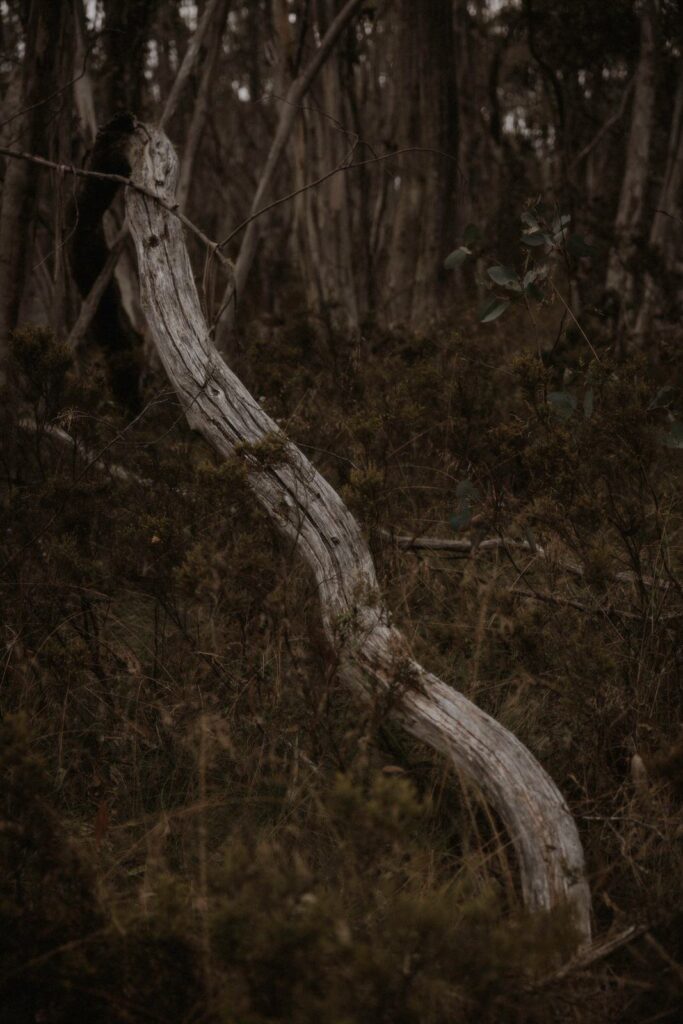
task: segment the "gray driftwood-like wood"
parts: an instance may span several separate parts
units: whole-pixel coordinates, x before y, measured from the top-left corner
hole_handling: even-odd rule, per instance
[[[147,195],[128,189],[126,201],[130,229],[137,248],[143,308],[160,357],[191,424],[225,458],[238,453],[246,463],[253,492],[283,536],[294,544],[316,581],[324,629],[339,658],[341,678],[369,701],[391,691],[390,712],[410,734],[446,756],[456,769],[481,789],[505,823],[517,854],[526,906],[547,911],[567,902],[573,907],[582,945],[590,942],[590,895],[584,872],[584,857],[576,826],[564,799],[546,772],[517,738],[477,706],[415,662],[401,633],[391,625],[390,614],[383,604],[371,556],[358,524],[339,496],[252,397],[214,348],[200,307],[180,221]],[[162,132],[150,127],[138,129],[137,154],[132,158],[134,182],[156,192],[168,206],[173,203],[179,166],[173,147]]]

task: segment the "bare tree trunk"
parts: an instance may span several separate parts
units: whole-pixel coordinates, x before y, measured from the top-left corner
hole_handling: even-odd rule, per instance
[[[298,262],[306,285],[309,310],[316,313],[331,333],[355,334],[359,326],[359,312],[355,280],[352,233],[352,204],[346,173],[341,172],[313,190],[304,191],[296,198],[295,206]],[[302,112],[294,134],[295,187],[300,188],[321,177],[334,166],[342,166],[352,158],[354,150],[354,133],[343,130],[350,117],[345,98],[353,84],[350,80],[351,70],[339,46],[321,71],[312,93],[312,100]],[[328,0],[318,4],[318,20],[314,28],[322,36],[333,19],[334,4]]]
[[[229,0],[221,0],[214,13],[214,17],[210,27],[208,42],[198,93],[183,150],[177,197],[181,209],[185,209],[196,157],[201,141],[207,117],[210,93],[216,69],[221,52],[223,35],[229,7]]]
[[[190,41],[159,120],[159,128],[165,128],[175,113],[183,90],[195,67],[205,40],[209,31],[212,27],[219,8],[225,8],[225,0],[209,0],[204,10],[200,21]]]
[[[391,254],[389,262],[390,319],[419,326],[441,311],[441,298],[453,279],[442,270],[443,259],[453,244],[456,230],[455,215],[456,174],[458,150],[457,107],[454,53],[453,13],[451,0],[434,0],[416,17],[412,0],[400,0],[393,73],[399,84],[397,137],[395,141],[398,148],[415,146],[433,149],[434,153],[403,157],[398,175]]]
[[[643,342],[651,326],[653,318],[657,311],[657,304],[661,294],[661,287],[658,279],[673,272],[678,249],[676,243],[681,237],[680,223],[681,211],[681,190],[683,182],[683,61],[680,66],[670,132],[665,171],[654,214],[649,237],[649,261],[654,260],[658,268],[657,276],[646,270],[643,288],[643,294],[634,333],[635,337]],[[680,292],[680,279],[678,285]]]
[[[144,73],[150,29],[160,0],[104,0],[105,26],[102,38],[106,53],[105,96],[105,116],[110,117],[120,111],[141,111],[144,85]]]
[[[335,491],[254,400],[213,347],[201,311],[180,222],[155,201],[129,189],[125,203],[137,249],[144,309],[162,362],[178,394],[189,422],[226,458],[241,453],[255,495],[283,536],[296,547],[317,582],[323,625],[338,658],[342,677],[369,701],[388,696],[390,711],[412,735],[446,755],[457,769],[482,788],[506,824],[517,853],[527,907],[546,910],[569,902],[582,944],[590,941],[590,901],[580,840],[565,801],[541,766],[516,738],[482,710],[412,660],[405,638],[390,624],[390,614],[381,602],[374,566],[358,525]],[[138,153],[132,159],[134,180],[172,204],[178,175],[177,160],[168,138],[153,128],[137,132]]]
[[[97,116],[95,108],[92,79],[86,61],[85,13],[82,0],[73,0],[73,19],[75,40],[74,61],[74,100],[84,138],[88,145],[93,144],[97,131]]]
[[[281,156],[289,139],[302,101],[334,47],[339,37],[357,11],[363,0],[348,0],[331,24],[310,62],[292,83],[282,106],[279,122],[250,210],[251,217],[260,210],[270,187]],[[248,222],[235,266],[234,281],[229,282],[222,303],[222,315],[217,325],[216,340],[219,349],[225,349],[234,322],[236,306],[242,293],[255,256],[261,227],[259,218]]]
[[[142,340],[126,312],[118,282],[110,276],[106,279],[93,315],[90,319],[94,338],[102,347],[107,361],[112,389],[116,398],[134,412],[140,407],[140,359]],[[104,281],[100,276],[108,262],[109,252],[102,218],[118,190],[118,184],[90,177],[80,179],[74,198],[71,219],[75,225],[70,238],[69,254],[72,273],[83,299],[87,299],[96,283]],[[128,148],[136,123],[132,115],[123,113],[114,118],[101,128],[88,159],[88,170],[105,171],[127,176],[130,171]],[[124,285],[132,285],[132,273],[124,275]],[[112,271],[116,261],[111,262]]]
[[[16,326],[24,285],[28,243],[31,235],[31,222],[36,199],[37,167],[25,161],[11,160],[7,165],[0,204],[0,366],[4,361],[9,332]],[[59,37],[60,4],[45,4],[33,0],[29,13],[22,73],[21,106],[27,112],[14,122],[14,135],[21,139],[21,147],[33,153],[46,153],[44,127],[48,119],[48,108],[44,101],[51,94],[53,78],[52,70],[55,53],[54,40]]]
[[[656,41],[655,34],[656,0],[644,0],[640,21],[640,55],[636,73],[629,135],[623,177],[614,228],[615,240],[608,262],[606,289],[615,293],[620,300],[620,319],[626,327],[632,311],[635,289],[634,260],[637,254],[637,239],[641,226],[648,175],[650,147],[653,124],[656,78]]]

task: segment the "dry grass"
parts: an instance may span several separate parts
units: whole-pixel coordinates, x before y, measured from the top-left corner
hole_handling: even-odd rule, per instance
[[[321,344],[303,324],[248,338],[239,372],[349,501],[368,531],[388,603],[422,661],[513,729],[549,770],[573,807],[585,842],[598,931],[651,921],[651,931],[604,960],[552,979],[572,940],[569,921],[526,919],[520,908],[514,859],[506,836],[481,799],[439,760],[386,723],[385,706],[360,707],[337,681],[334,657],[321,636],[312,584],[252,503],[240,465],[221,465],[187,429],[159,380],[156,400],[131,428],[120,422],[95,373],[75,375],[49,337],[29,330],[18,337],[13,397],[4,414],[2,457],[2,766],[5,782],[0,827],[1,996],[11,1021],[114,1021],[339,1022],[674,1021],[681,996],[681,739],[680,654],[682,647],[680,454],[657,443],[665,412],[648,409],[663,372],[645,366],[583,365],[580,355],[567,354],[579,397],[591,386],[594,414],[564,422],[551,414],[545,397],[566,367],[546,369],[504,334],[466,342],[451,333]],[[386,531],[472,539],[472,554],[397,549]],[[101,471],[42,428],[60,423],[89,451],[128,470],[129,480]],[[452,531],[457,484],[473,480],[480,494],[465,532]],[[509,537],[544,546],[545,558],[519,548],[476,549],[483,537]],[[28,405],[38,426],[30,432],[17,425]]]

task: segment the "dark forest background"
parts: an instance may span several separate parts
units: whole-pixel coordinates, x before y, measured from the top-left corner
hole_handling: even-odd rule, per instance
[[[683,17],[677,0],[380,0],[347,4],[336,0],[1,0],[0,5],[0,609],[0,1020],[13,1021],[315,1022],[674,1022],[683,998],[683,742],[681,706],[682,592]],[[585,845],[598,936],[635,926],[633,938],[602,959],[557,970],[572,941],[571,921],[525,916],[508,837],[478,792],[388,722],[386,705],[362,706],[342,687],[322,636],[312,582],[252,500],[239,459],[221,464],[188,425],[157,360],[141,308],[135,256],[117,183],[76,176],[75,167],[129,175],[124,141],[134,121],[161,122],[180,154],[179,201],[200,296],[217,345],[250,390],[342,494],[368,535],[387,602],[422,661],[518,734],[565,793]]]

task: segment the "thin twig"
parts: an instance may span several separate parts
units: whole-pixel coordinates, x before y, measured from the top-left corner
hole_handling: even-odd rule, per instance
[[[202,231],[180,211],[177,203],[171,204],[167,203],[155,192],[137,184],[129,178],[122,175],[94,171],[69,165],[57,163],[36,155],[13,150],[9,148],[0,146],[0,155],[22,160],[66,174],[71,174],[77,177],[90,178],[114,182],[154,200],[162,207],[181,221],[216,257],[225,267],[232,268],[231,261],[222,255],[217,244]]]
[[[632,925],[613,936],[592,944],[578,955],[568,961],[560,968],[537,981],[525,987],[525,991],[534,992],[563,980],[575,972],[583,970],[604,959],[619,949],[629,944],[649,932],[652,927],[651,923]]]
[[[347,171],[378,163],[408,153],[426,153],[443,156],[449,159],[456,160],[453,156],[443,151],[427,147],[407,147],[353,163],[342,163],[320,177],[265,205],[253,213],[231,231],[229,235],[218,243],[219,249],[225,246],[254,220],[278,206],[295,198],[305,192],[320,185],[333,176],[343,171]]]

